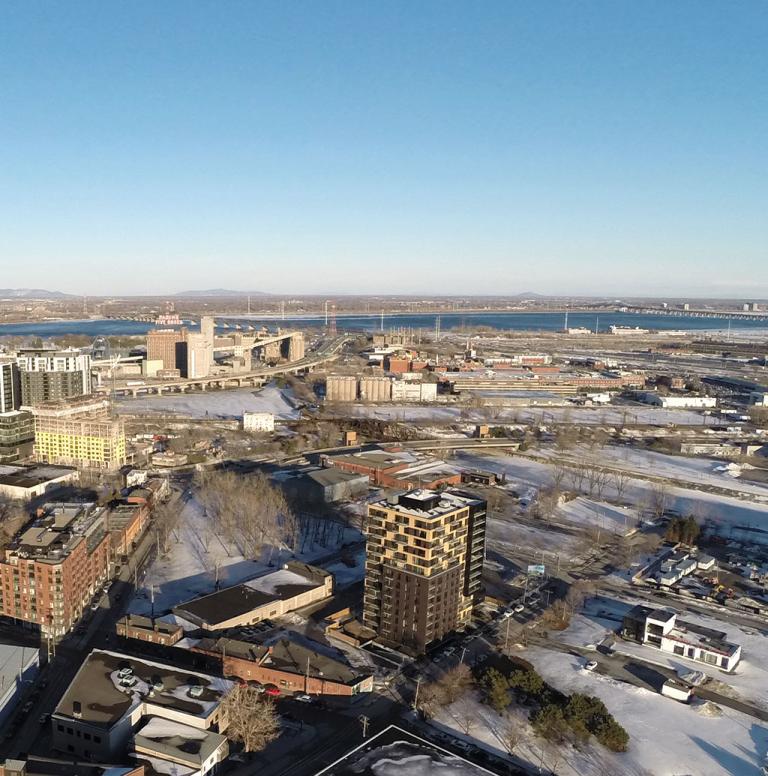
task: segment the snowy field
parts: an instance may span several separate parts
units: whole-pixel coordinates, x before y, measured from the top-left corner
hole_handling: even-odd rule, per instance
[[[751,716],[723,707],[721,716],[708,716],[699,704],[689,706],[664,697],[652,691],[632,686],[605,676],[584,671],[581,667],[582,659],[570,655],[534,647],[523,654],[549,684],[565,692],[580,692],[598,696],[630,735],[630,751],[620,754],[604,752],[603,759],[614,764],[607,771],[603,762],[596,768],[589,762],[580,762],[576,755],[568,767],[560,766],[558,773],[562,776],[602,776],[606,774],[641,776],[756,776],[768,750],[768,727]]]
[[[722,689],[723,694],[755,704],[768,710],[768,699],[765,694],[768,687],[768,637],[755,629],[740,626],[709,617],[681,610],[673,604],[670,609],[678,611],[678,618],[705,627],[725,632],[727,641],[742,645],[742,658],[733,673],[726,673],[704,663],[665,653],[652,647],[617,638],[613,646],[617,652],[670,668],[674,671],[700,670],[713,680],[725,685],[732,690]],[[615,596],[609,599],[603,596],[587,600],[583,611],[573,617],[570,627],[555,636],[559,641],[578,647],[598,643],[618,627],[622,615],[632,606],[643,601],[629,597]],[[720,692],[718,688],[713,686],[713,690]]]
[[[622,535],[629,535],[635,530],[639,517],[638,510],[625,506],[617,506],[580,496],[557,507],[557,515],[562,519],[580,526],[596,527],[603,530]]]
[[[662,477],[687,482],[697,486],[708,485],[756,495],[768,500],[768,486],[738,479],[742,469],[739,465],[728,461],[705,458],[677,456],[620,445],[607,445],[591,449],[583,444],[565,451],[560,451],[550,448],[532,453],[542,458],[581,465],[588,463],[606,466],[639,475],[648,475],[654,477]]]
[[[749,542],[768,544],[768,499],[755,494],[739,499],[736,494],[732,497],[681,487],[669,487],[667,493],[667,508],[672,509],[683,515],[693,514],[712,530],[727,538]],[[506,474],[508,486],[519,491],[529,489],[534,490],[552,483],[554,468],[552,464],[511,455],[496,455],[458,452],[455,459],[456,463],[467,468],[483,469]],[[645,509],[654,502],[654,484],[643,480],[630,478],[621,499],[627,505]],[[610,500],[617,499],[617,493],[612,483],[605,488],[604,497]],[[571,484],[566,482],[565,487],[571,489]]]
[[[154,613],[161,614],[179,603],[215,591],[217,574],[220,588],[243,582],[280,567],[284,563],[293,558],[309,562],[330,554],[340,546],[336,543],[323,546],[318,543],[305,545],[303,553],[293,554],[268,547],[257,560],[244,558],[238,547],[217,534],[198,503],[191,498],[183,507],[178,529],[171,534],[168,553],[155,558],[147,570],[129,607],[131,613],[150,615],[154,595]],[[342,543],[353,543],[361,538],[357,530],[346,528],[342,538]]]
[[[465,422],[520,423],[546,425],[550,423],[567,422],[584,425],[597,425],[614,426],[624,423],[663,426],[670,424],[701,427],[703,423],[702,416],[689,410],[648,407],[528,407],[497,407],[476,409],[453,405],[448,406],[434,405],[425,406],[413,405],[378,405],[351,404],[327,410],[341,417],[365,417],[391,421],[430,423],[439,422],[448,423]],[[717,422],[708,417],[707,425],[716,426]]]
[[[209,391],[192,394],[175,394],[143,396],[135,398],[121,399],[116,403],[117,411],[126,414],[147,413],[170,414],[178,414],[185,417],[200,418],[209,417],[223,419],[241,419],[244,411],[271,412],[278,419],[289,420],[298,418],[299,414],[290,401],[291,391],[279,388],[273,384],[269,384],[262,389],[241,389],[221,391]]]

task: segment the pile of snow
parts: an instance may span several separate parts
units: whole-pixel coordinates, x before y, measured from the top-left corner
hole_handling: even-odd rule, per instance
[[[177,736],[188,739],[204,740],[207,734],[206,731],[199,729],[171,720],[158,717],[151,717],[147,723],[138,733],[147,738],[156,739],[171,738]]]

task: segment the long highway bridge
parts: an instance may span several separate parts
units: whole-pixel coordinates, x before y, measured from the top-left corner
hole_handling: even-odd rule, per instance
[[[735,311],[703,309],[694,309],[684,310],[676,308],[666,308],[631,306],[623,306],[618,310],[633,314],[652,315],[686,318],[708,318],[738,320],[768,321],[768,311],[764,312]]]

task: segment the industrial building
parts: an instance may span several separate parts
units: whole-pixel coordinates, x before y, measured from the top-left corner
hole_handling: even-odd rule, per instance
[[[334,467],[297,471],[294,475],[290,475],[280,479],[280,483],[286,494],[292,498],[299,499],[304,503],[333,503],[351,500],[367,494],[369,487],[369,479],[368,474],[348,471]]]
[[[486,502],[467,493],[417,490],[368,505],[368,532],[366,544],[366,570],[364,594],[363,624],[377,632],[380,639],[418,653],[424,652],[428,646],[469,623],[473,609],[481,594],[481,577],[485,551]]]
[[[333,592],[333,576],[322,569],[295,561],[290,561],[281,569],[238,585],[224,589],[181,604],[173,609],[175,614],[207,631],[213,631],[255,624],[269,618],[280,616],[294,610],[329,597]]]
[[[96,593],[110,576],[110,539],[104,515],[89,505],[60,505],[45,513],[15,537],[5,549],[0,565],[0,614],[13,619],[36,624],[46,636],[56,639],[66,634],[78,621]]]
[[[685,395],[681,396],[671,396],[649,391],[635,392],[635,398],[644,403],[665,408],[705,409],[717,407],[717,397]]]
[[[31,465],[15,465],[1,464],[0,469],[0,495],[13,500],[26,501],[39,497],[51,490],[70,484],[78,483],[79,475],[78,470],[70,467]]]
[[[126,463],[126,440],[123,420],[108,416],[109,403],[107,399],[82,397],[81,399],[67,402],[50,402],[31,408],[35,426],[35,439],[34,452],[36,460],[42,462],[106,470],[116,470]]]
[[[328,375],[326,379],[326,400],[330,402],[348,402],[355,401],[357,397],[358,383],[357,377],[353,375]]]
[[[182,345],[186,342],[187,330],[185,326],[178,329],[162,329],[150,330],[147,334],[147,362],[158,362],[162,364],[161,369],[176,369],[182,358]]]
[[[62,350],[51,348],[30,348],[18,350],[16,360],[20,374],[21,396],[21,404],[25,406],[35,406],[46,402],[64,400],[88,395],[92,392],[91,375],[91,357],[87,354],[82,354],[76,349]]]

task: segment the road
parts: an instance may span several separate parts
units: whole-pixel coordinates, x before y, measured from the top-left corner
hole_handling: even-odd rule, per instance
[[[116,622],[125,612],[134,590],[133,582],[136,575],[141,575],[144,568],[153,556],[155,546],[154,537],[151,530],[144,534],[129,563],[125,565],[111,586],[109,592],[101,597],[98,610],[89,614],[77,629],[56,645],[55,652],[42,667],[39,678],[27,696],[33,703],[31,710],[24,715],[19,709],[3,726],[4,737],[0,746],[0,760],[31,752],[47,755],[49,742],[48,727],[40,724],[40,716],[52,713],[69,684],[82,664],[84,656],[95,648],[107,648],[113,640]]]
[[[533,638],[532,643],[544,648],[582,657],[585,661],[594,660],[598,663],[596,672],[629,684],[659,693],[664,682],[668,679],[678,679],[676,673],[670,669],[634,656],[630,657],[616,653],[609,655],[572,646],[556,641]],[[768,711],[749,703],[732,698],[710,690],[704,686],[695,688],[696,697],[713,702],[720,706],[724,706],[749,715],[764,722],[768,720]]]

